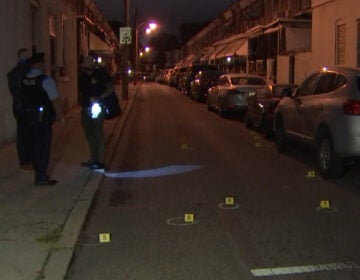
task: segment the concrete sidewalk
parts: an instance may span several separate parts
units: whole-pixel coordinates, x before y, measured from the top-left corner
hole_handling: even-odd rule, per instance
[[[15,143],[0,148],[0,275],[0,279],[16,280],[64,279],[72,257],[78,237],[95,194],[103,175],[80,166],[80,162],[88,159],[89,155],[88,146],[80,122],[80,107],[71,111],[64,128],[57,122],[53,128],[53,138],[51,160],[49,169],[51,177],[59,181],[57,185],[42,187],[33,185],[34,176],[32,171],[27,173],[19,171]],[[105,122],[105,133],[107,149],[107,164],[109,163],[111,155],[109,151],[113,150],[120,135],[133,101],[137,88],[129,83],[129,100],[121,100],[122,114],[119,118]],[[121,98],[121,86],[116,89]]]

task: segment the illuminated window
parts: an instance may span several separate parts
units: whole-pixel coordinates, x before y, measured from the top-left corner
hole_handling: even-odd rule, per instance
[[[336,26],[336,59],[335,63],[338,65],[345,64],[345,60],[346,36],[346,25],[344,24],[340,24]]]

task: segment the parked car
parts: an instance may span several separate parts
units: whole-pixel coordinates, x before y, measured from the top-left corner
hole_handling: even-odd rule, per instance
[[[213,108],[217,110],[220,115],[223,116],[227,113],[232,112],[245,112],[247,105],[247,98],[250,93],[255,93],[256,90],[263,87],[266,85],[266,81],[263,77],[255,75],[239,74],[227,74],[220,76],[215,85],[209,89],[208,94],[207,102],[207,106],[209,110]]]
[[[167,70],[163,70],[165,69],[161,70],[160,70],[157,75],[155,79],[155,82],[162,84],[165,84],[166,80],[166,78]]]
[[[247,107],[245,115],[245,125],[249,128],[254,127],[259,129],[263,133],[265,137],[271,137],[274,133],[273,126],[275,109],[282,97],[291,93],[296,87],[295,85],[285,84],[275,84],[273,85],[267,85],[257,90],[254,94],[250,94],[247,99]]]
[[[197,101],[198,102],[205,102],[207,98],[208,90],[211,86],[213,86],[218,79],[221,75],[222,73],[218,71],[210,70],[203,70],[205,71],[200,71],[196,74],[192,83],[191,82],[190,91],[190,97]]]
[[[190,93],[191,82],[194,80],[196,74],[200,71],[210,70],[215,71],[217,70],[217,66],[213,65],[205,64],[196,64],[188,67],[185,73],[181,78],[179,82],[180,82],[179,88],[181,92],[185,94],[185,95],[189,95]]]
[[[175,68],[169,80],[169,86],[176,87],[174,88],[179,88],[179,81],[184,74],[186,70],[186,67],[178,67],[180,68]]]
[[[325,68],[310,75],[294,92],[292,96],[283,98],[279,103],[275,111],[275,136],[277,149],[281,152],[286,151],[289,147],[289,140],[305,143],[316,148],[317,153],[317,162],[320,173],[326,178],[337,178],[344,174],[346,164],[349,159],[354,159],[360,157],[360,71],[357,69],[352,69],[340,67],[334,67],[330,68]]]

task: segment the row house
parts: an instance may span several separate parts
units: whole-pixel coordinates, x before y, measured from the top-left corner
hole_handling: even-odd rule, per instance
[[[105,61],[114,61],[114,53],[118,48],[116,37],[106,21],[92,0],[13,0],[0,10],[1,25],[0,30],[3,40],[0,46],[0,53],[2,61],[0,68],[0,93],[1,97],[0,108],[0,145],[12,141],[16,135],[16,125],[12,113],[12,102],[7,85],[6,74],[17,62],[17,50],[24,47],[33,52],[45,52],[46,60],[46,72],[54,77],[67,109],[77,106],[78,102],[78,92],[77,87],[79,58],[83,55],[93,54],[106,56]]]
[[[302,53],[309,53],[311,49],[311,22],[312,14],[310,0],[239,0],[190,40],[186,46],[188,55],[192,54],[196,59],[192,63],[210,63],[217,64],[222,71],[240,71],[262,75],[273,81],[279,81],[279,73],[283,82],[295,82],[295,55]],[[280,64],[279,58],[286,55],[287,59],[282,59]],[[282,75],[284,71],[289,74]]]
[[[344,66],[354,68],[360,68],[360,1],[356,0],[312,0],[313,19],[312,38],[312,64],[314,68],[332,65]]]
[[[280,83],[299,83],[312,71],[325,66],[336,65],[355,68],[360,68],[360,1],[354,0],[239,0],[202,30],[187,43],[186,49],[188,57],[196,58],[190,63],[213,63],[219,65],[220,70],[229,71],[240,71],[259,74],[265,76],[270,80]]]

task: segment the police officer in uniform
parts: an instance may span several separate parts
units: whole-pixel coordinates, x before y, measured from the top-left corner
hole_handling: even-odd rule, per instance
[[[8,84],[9,90],[13,100],[13,114],[15,118],[17,127],[17,131],[16,144],[19,161],[20,169],[25,171],[33,169],[32,164],[32,154],[29,136],[29,131],[27,131],[27,127],[24,123],[24,119],[22,103],[20,98],[21,94],[21,82],[24,77],[29,70],[28,60],[29,56],[27,48],[22,48],[17,51],[18,61],[16,66],[11,69],[7,74]]]
[[[56,185],[57,181],[50,178],[47,173],[50,153],[52,133],[52,124],[58,118],[64,125],[64,119],[61,108],[62,108],[60,98],[54,79],[43,74],[44,62],[44,53],[35,53],[28,61],[31,67],[29,72],[22,81],[22,100],[26,122],[26,124],[31,132],[33,156],[33,166],[35,174],[35,185],[44,186]]]

